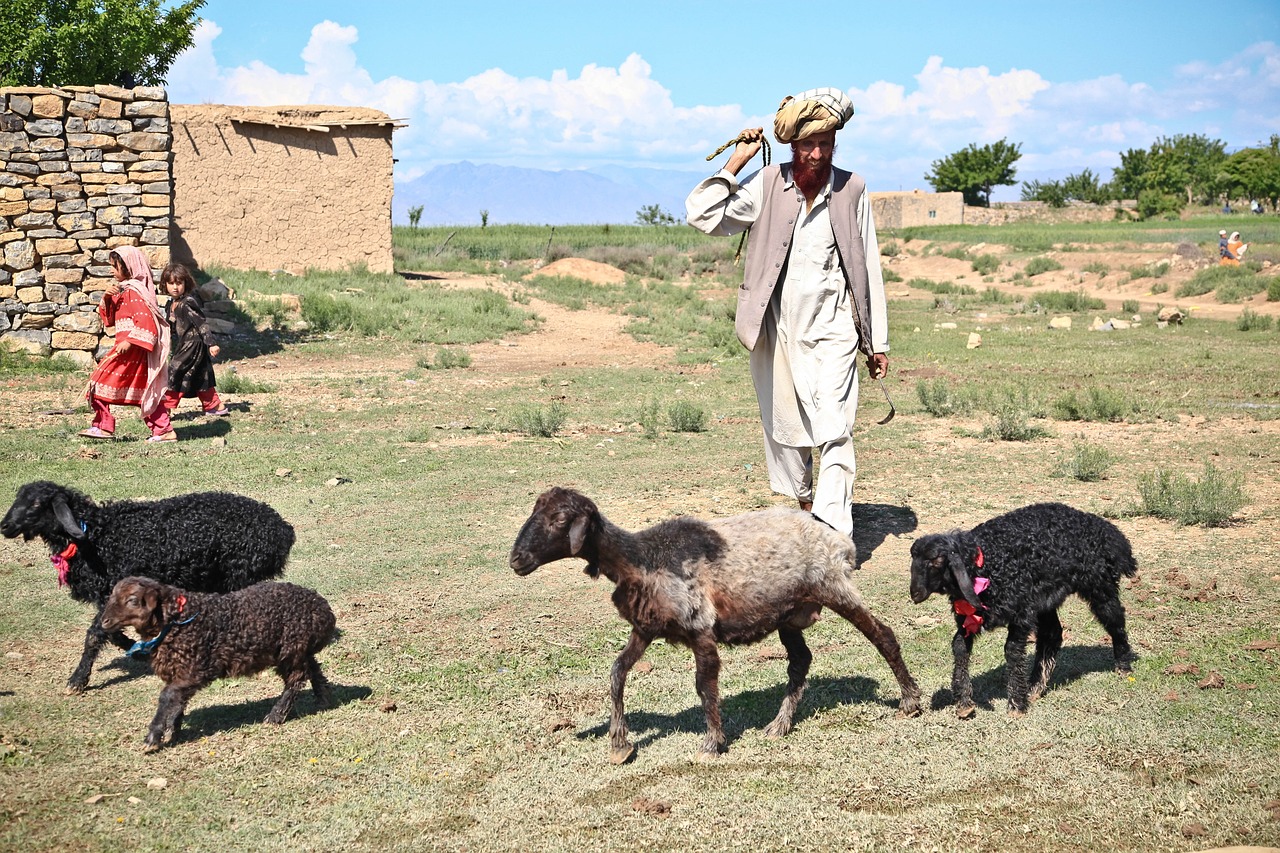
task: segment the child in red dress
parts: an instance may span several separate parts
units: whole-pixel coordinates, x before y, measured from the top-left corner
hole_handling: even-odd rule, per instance
[[[86,395],[94,415],[91,427],[80,432],[80,436],[96,439],[114,439],[115,420],[110,410],[111,404],[137,406],[152,434],[148,441],[177,441],[177,435],[172,429],[168,411],[163,405],[163,394],[167,387],[167,368],[169,343],[165,318],[158,305],[149,260],[139,248],[121,245],[110,252],[109,259],[116,281],[107,288],[98,309],[104,324],[115,327],[115,346],[91,373]]]

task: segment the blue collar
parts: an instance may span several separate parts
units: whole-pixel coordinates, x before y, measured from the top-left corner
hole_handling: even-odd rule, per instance
[[[188,624],[195,620],[199,614],[197,613],[182,621],[172,621],[165,625],[156,637],[147,641],[136,641],[125,653],[128,657],[138,660],[144,660],[149,658],[152,652],[165,638],[168,632],[174,627]]]

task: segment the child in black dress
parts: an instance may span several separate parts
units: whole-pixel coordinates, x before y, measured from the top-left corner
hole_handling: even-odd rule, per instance
[[[189,270],[181,264],[171,263],[161,272],[161,285],[171,298],[167,307],[167,313],[171,334],[171,352],[169,366],[169,389],[164,396],[164,406],[175,410],[183,397],[198,397],[205,415],[224,416],[230,413],[218,396],[211,357],[218,356],[220,349],[208,327],[203,311],[203,304],[196,291],[195,282]]]

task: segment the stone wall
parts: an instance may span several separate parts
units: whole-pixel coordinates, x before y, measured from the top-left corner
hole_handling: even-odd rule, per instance
[[[1020,222],[1062,223],[1077,222],[1108,222],[1117,219],[1117,209],[1127,211],[1119,216],[1128,216],[1127,212],[1136,210],[1136,201],[1113,202],[1107,205],[1097,205],[1079,202],[1070,202],[1065,207],[1054,208],[1043,201],[994,203],[990,208],[966,205],[963,209],[964,224],[983,225],[999,225]]]
[[[877,229],[891,229],[913,226],[962,224],[965,210],[962,193],[957,192],[935,193],[916,190],[909,192],[871,192],[870,197],[874,219]]]
[[[147,253],[154,268],[169,263],[168,238],[171,215],[171,183],[169,106],[163,88],[98,86],[59,88],[0,88],[0,344],[42,355],[59,353],[89,366],[105,331],[95,310],[106,285],[113,280],[107,254],[118,245],[137,245]]]
[[[393,182],[392,131],[400,124],[377,110],[347,107],[244,107],[174,104],[172,109],[175,190],[172,244],[175,260],[261,270],[282,268],[297,273],[309,268],[336,270],[362,265],[375,272],[392,272],[391,209]]]

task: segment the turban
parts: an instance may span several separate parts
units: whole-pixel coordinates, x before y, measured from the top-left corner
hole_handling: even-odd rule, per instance
[[[848,96],[840,90],[832,87],[822,87],[805,91],[793,96],[789,96],[781,103],[774,120],[774,134],[780,144],[788,144],[817,133],[841,129],[854,113],[854,106]]]

